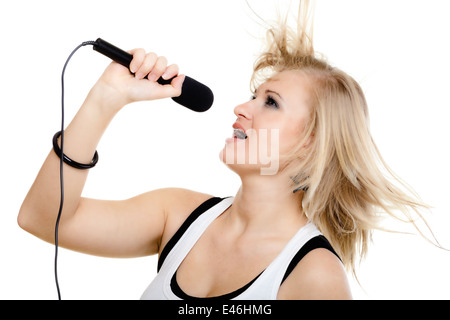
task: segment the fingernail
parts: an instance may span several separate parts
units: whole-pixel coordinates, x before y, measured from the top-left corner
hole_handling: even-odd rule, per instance
[[[168,80],[169,78],[169,77],[168,73],[164,73],[161,77],[165,80]]]

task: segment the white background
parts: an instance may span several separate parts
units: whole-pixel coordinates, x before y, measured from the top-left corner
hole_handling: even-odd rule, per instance
[[[85,196],[109,199],[122,199],[156,188],[177,186],[222,196],[235,195],[240,180],[219,161],[218,155],[235,119],[232,108],[250,97],[249,84],[253,61],[261,46],[260,38],[265,33],[259,22],[243,0],[99,1],[16,0],[0,2],[1,57],[0,130],[1,146],[0,169],[0,299],[56,299],[53,272],[53,247],[24,232],[17,226],[16,219],[20,206],[40,167],[51,148],[51,138],[60,127],[60,74],[67,56],[79,43],[100,37],[124,49],[139,47],[167,56],[170,62],[179,64],[182,72],[210,86],[215,94],[215,105],[206,113],[195,113],[177,105],[170,100],[131,105],[120,112],[108,129],[98,148],[101,161],[91,172],[84,192]],[[370,108],[372,133],[386,161],[405,180],[433,207],[429,220],[437,237],[445,247],[450,248],[449,162],[450,113],[449,82],[450,63],[448,1],[388,0],[379,1],[319,0],[316,7],[315,30],[315,48],[326,55],[331,63],[346,71],[359,81],[365,91]],[[417,236],[376,232],[367,259],[362,262],[358,273],[361,286],[351,279],[354,299],[450,299],[450,253],[436,248]],[[59,275],[63,299],[138,299],[156,273],[156,257],[123,260],[101,258],[60,250]],[[110,61],[86,46],[73,57],[66,74],[66,124],[71,120],[89,89]],[[252,8],[264,19],[274,19],[277,8],[290,1],[253,1]]]

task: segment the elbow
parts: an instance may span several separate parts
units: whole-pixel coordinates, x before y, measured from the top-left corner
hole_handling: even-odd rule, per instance
[[[23,204],[19,211],[17,218],[17,223],[20,228],[29,233],[37,237],[42,240],[46,241],[51,242],[53,238],[54,229],[54,225],[51,218],[41,214],[32,206],[28,206]]]
[[[32,209],[28,208],[23,204],[19,211],[19,213],[17,217],[17,223],[20,228],[32,234],[36,235],[38,232],[39,225],[37,220],[36,219],[37,214]]]
[[[17,217],[17,223],[20,228],[28,232],[30,232],[30,226],[29,219],[27,215],[26,208],[25,210],[24,205],[22,205],[19,211],[19,213]]]

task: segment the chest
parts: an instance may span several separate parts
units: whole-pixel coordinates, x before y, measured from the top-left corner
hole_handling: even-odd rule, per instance
[[[192,248],[178,268],[176,277],[178,284],[183,291],[189,295],[197,297],[212,297],[230,293],[243,287],[253,280],[266,269],[282,250],[285,244],[285,241],[271,237],[255,239],[232,239],[225,234],[218,233],[214,228],[210,228],[199,240]]]

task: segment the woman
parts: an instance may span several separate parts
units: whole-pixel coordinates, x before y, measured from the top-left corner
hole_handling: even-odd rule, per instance
[[[113,257],[135,257],[159,254],[158,273],[143,295],[144,299],[232,298],[239,299],[351,299],[345,268],[354,271],[356,258],[366,252],[371,230],[377,226],[376,210],[381,209],[390,214],[397,208],[406,214],[411,207],[415,212],[420,204],[395,187],[383,174],[386,168],[370,135],[366,102],[360,86],[347,74],[329,65],[314,53],[307,10],[308,2],[303,2],[297,33],[290,31],[285,22],[268,32],[268,49],[256,60],[252,82],[255,90],[253,98],[235,108],[236,122],[231,126],[236,130],[221,152],[221,160],[240,177],[242,184],[234,197],[220,199],[208,194],[177,188],[155,190],[123,201],[108,201],[83,198],[81,194],[87,177],[87,171],[65,166],[65,199],[59,231],[59,246],[94,255]],[[65,155],[81,163],[89,163],[108,124],[123,107],[132,102],[179,96],[183,80],[176,65],[167,66],[166,58],[138,49],[131,51],[133,58],[129,70],[115,63],[109,66],[91,90],[81,108],[65,131]],[[51,151],[21,207],[18,222],[22,228],[48,242],[53,242],[55,221],[59,200],[59,157]],[[176,76],[170,85],[159,85],[155,80],[162,76],[165,80]],[[264,172],[269,162],[271,170]]]

